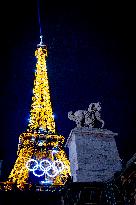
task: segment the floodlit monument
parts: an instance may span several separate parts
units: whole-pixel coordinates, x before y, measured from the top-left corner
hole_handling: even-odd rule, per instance
[[[69,156],[71,169],[71,173],[73,178],[73,182],[104,182],[112,178],[116,172],[121,171],[122,166],[121,163],[121,159],[120,159],[115,140],[115,136],[118,134],[111,131],[103,128],[104,126],[104,122],[101,118],[100,112],[101,108],[100,103],[91,103],[87,111],[85,110],[79,110],[74,113],[70,112],[68,114],[68,119],[75,121],[77,126],[71,132],[67,141],[67,145],[69,149]]]

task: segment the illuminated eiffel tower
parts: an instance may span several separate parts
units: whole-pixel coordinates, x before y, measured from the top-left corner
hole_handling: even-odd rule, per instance
[[[37,60],[36,67],[34,84],[32,102],[28,127],[26,131],[20,135],[17,154],[17,158],[8,179],[6,189],[12,189],[13,185],[21,190],[25,190],[27,186],[30,190],[35,183],[41,186],[49,185],[54,186],[52,185],[59,186],[64,185],[68,178],[70,174],[70,164],[68,159],[63,148],[64,141],[64,137],[56,133],[55,128],[55,123],[51,103],[50,98],[50,94],[48,80],[46,63],[47,55],[47,47],[43,43],[42,36],[40,36],[41,40],[36,49],[35,54]]]

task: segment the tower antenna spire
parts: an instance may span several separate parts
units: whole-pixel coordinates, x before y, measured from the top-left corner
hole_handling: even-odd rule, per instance
[[[42,29],[41,22],[40,9],[40,0],[37,0],[37,4],[38,18],[39,28],[40,40],[40,44],[37,45],[39,46],[43,46],[43,44],[44,46],[43,41]]]

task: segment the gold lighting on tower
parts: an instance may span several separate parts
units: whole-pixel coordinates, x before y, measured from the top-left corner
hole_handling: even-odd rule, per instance
[[[55,125],[52,108],[50,98],[49,86],[47,72],[46,60],[47,56],[47,47],[43,44],[42,39],[42,35],[41,37],[41,41],[36,51],[35,50],[35,55],[37,59],[36,69],[35,76],[34,87],[33,92],[33,96],[32,100],[33,102],[32,104],[30,113],[31,113],[29,124],[30,131],[35,130],[40,128],[44,130],[48,130],[52,133],[55,133]]]
[[[55,129],[55,125],[51,103],[50,99],[50,95],[46,64],[47,54],[47,47],[43,44],[42,37],[39,45],[38,43],[35,53],[37,60],[36,67],[34,84],[32,102],[30,113],[30,117],[28,125],[27,131],[20,135],[17,154],[17,158],[13,168],[9,176],[6,187],[7,190],[13,189],[13,184],[17,186],[20,190],[24,190],[27,188],[31,189],[35,183],[33,180],[35,177],[37,180],[36,185],[45,186],[45,184],[55,185],[57,186],[64,185],[70,175],[70,164],[68,160],[63,147],[64,141],[64,137],[56,133]]]

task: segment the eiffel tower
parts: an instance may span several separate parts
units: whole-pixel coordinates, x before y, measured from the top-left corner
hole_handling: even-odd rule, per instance
[[[48,78],[47,72],[46,61],[48,55],[46,45],[44,45],[42,36],[40,36],[40,42],[37,46],[35,53],[37,60],[36,67],[34,84],[32,101],[30,113],[30,117],[28,125],[26,132],[22,133],[19,137],[17,156],[14,166],[8,178],[6,189],[11,191],[15,187],[20,190],[32,189],[35,184],[41,186],[49,185],[52,186],[59,186],[64,185],[70,175],[70,164],[63,147],[64,143],[64,136],[56,134],[55,124],[50,97]]]

